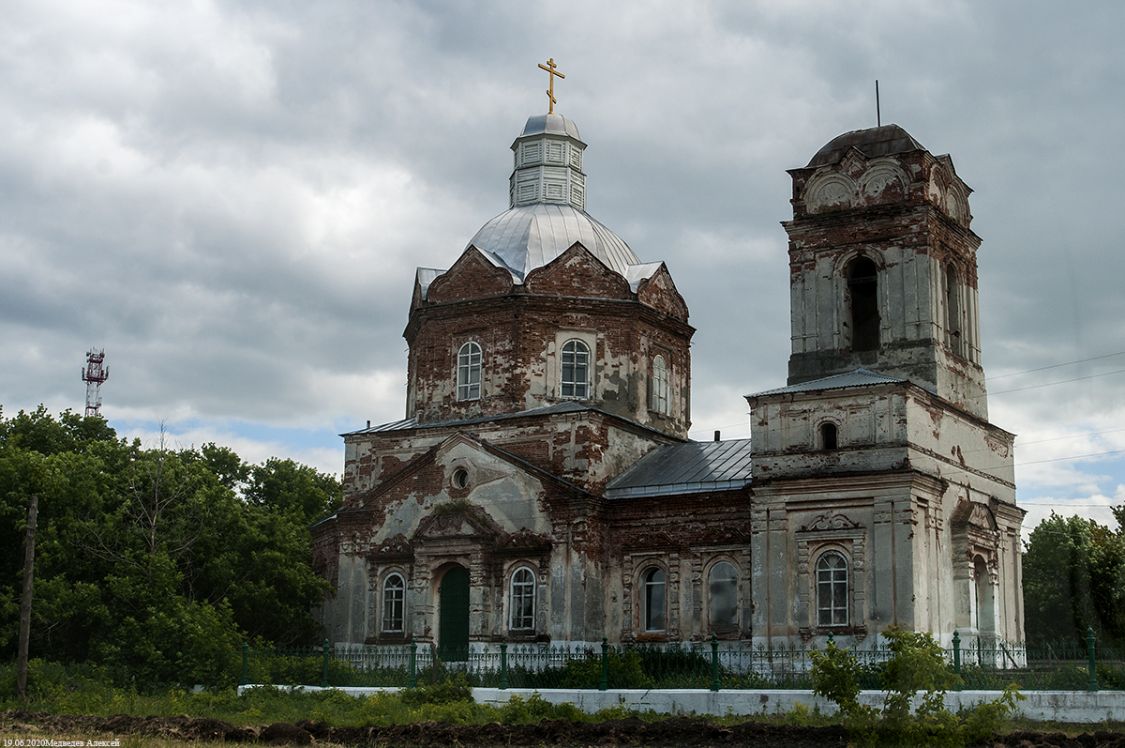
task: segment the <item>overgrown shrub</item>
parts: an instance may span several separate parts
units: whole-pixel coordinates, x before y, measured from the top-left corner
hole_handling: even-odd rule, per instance
[[[945,693],[959,683],[958,677],[945,662],[942,650],[929,633],[910,632],[892,628],[882,634],[888,640],[891,656],[884,666],[885,694],[882,711],[859,702],[861,669],[853,655],[832,643],[823,651],[812,654],[814,692],[836,703],[853,740],[862,745],[962,745],[969,741],[978,741],[994,733],[1015,710],[1017,701],[1023,698],[1013,686],[1007,687],[998,699],[952,714],[945,705]]]
[[[455,702],[473,702],[472,689],[468,677],[463,673],[457,673],[451,675],[444,680],[432,683],[427,683],[412,689],[407,689],[401,692],[403,703],[410,705],[435,704],[447,704]]]

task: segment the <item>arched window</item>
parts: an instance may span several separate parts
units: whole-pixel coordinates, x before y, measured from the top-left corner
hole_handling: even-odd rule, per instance
[[[816,564],[816,586],[817,620],[818,626],[848,626],[848,567],[846,559],[840,552],[829,551],[820,556]]]
[[[838,446],[838,433],[837,426],[833,423],[827,422],[821,424],[819,429],[820,443],[819,447],[823,450],[835,450]]]
[[[481,393],[482,350],[480,345],[475,342],[467,342],[460,347],[458,354],[457,379],[457,400],[462,401],[480,399]]]
[[[712,566],[708,576],[709,598],[709,621],[713,633],[728,633],[738,630],[738,574],[733,564],[721,560]]]
[[[583,342],[579,340],[569,340],[563,345],[561,364],[561,397],[585,398],[589,397],[589,364],[590,354],[589,347]]]
[[[983,558],[979,555],[974,558],[973,580],[976,600],[975,623],[979,635],[987,636],[994,633],[995,629],[994,596],[994,591],[987,565]]]
[[[385,633],[402,633],[404,629],[404,608],[405,586],[404,580],[401,574],[394,573],[387,576],[383,583],[382,600],[382,621],[381,630]]]
[[[657,355],[653,358],[652,367],[652,382],[650,400],[650,409],[661,414],[669,414],[669,376],[666,362],[662,355]]]
[[[962,312],[960,302],[960,292],[957,272],[955,266],[951,263],[946,266],[944,275],[945,291],[945,302],[947,341],[950,348],[959,355],[963,355],[962,330]]]
[[[847,281],[850,299],[850,307],[852,346],[852,351],[872,351],[879,349],[880,321],[878,299],[878,290],[877,267],[871,259],[864,257],[858,257],[848,266]]]
[[[535,576],[532,570],[527,567],[521,567],[515,571],[511,578],[509,596],[509,631],[529,631],[534,630],[534,612],[536,587]]]
[[[643,611],[643,629],[649,632],[665,630],[665,611],[666,607],[665,582],[666,576],[664,571],[658,567],[652,567],[645,571],[642,577]]]

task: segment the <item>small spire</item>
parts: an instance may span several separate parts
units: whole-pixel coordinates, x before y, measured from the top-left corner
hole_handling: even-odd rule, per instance
[[[877,78],[875,81],[875,93],[877,116],[877,127],[881,127],[881,109],[880,105],[879,82]]]
[[[556,76],[560,78],[566,78],[565,74],[557,70],[555,61],[550,57],[546,64],[539,63],[537,67],[549,73],[549,87],[546,92],[549,100],[549,114],[554,114],[554,107],[557,102],[553,92],[554,80]]]

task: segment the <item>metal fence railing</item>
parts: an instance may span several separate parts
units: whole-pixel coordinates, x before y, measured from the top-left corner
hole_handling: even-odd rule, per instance
[[[709,641],[648,644],[565,646],[537,643],[475,643],[468,649],[442,661],[433,645],[418,643],[394,645],[330,644],[326,639],[320,646],[288,649],[243,645],[240,683],[337,686],[388,686],[409,687],[442,680],[448,672],[461,672],[471,685],[502,688],[655,689],[683,688],[730,689],[782,688],[811,689],[812,647],[796,646],[771,648],[745,641],[720,641],[714,638]],[[959,688],[993,690],[1015,684],[1025,690],[1072,690],[1125,689],[1125,659],[1122,652],[1098,645],[1091,630],[1083,647],[1077,644],[1011,644],[987,637],[960,637],[956,631],[944,656],[949,666],[959,677]],[[883,688],[882,673],[892,654],[885,641],[880,639],[848,648],[859,664],[861,688]]]

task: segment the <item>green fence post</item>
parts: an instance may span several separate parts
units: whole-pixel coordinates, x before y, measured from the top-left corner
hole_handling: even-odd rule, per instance
[[[500,673],[499,688],[502,690],[509,688],[508,673],[507,648],[507,642],[502,642],[500,645]]]
[[[1088,669],[1089,677],[1088,690],[1093,691],[1098,691],[1096,672],[1095,637],[1092,626],[1088,626],[1086,641],[1087,645]]]
[[[249,644],[243,641],[242,648],[242,662],[241,673],[239,681],[239,685],[244,685],[248,683],[249,677]]]
[[[605,637],[601,645],[601,669],[598,689],[604,692],[608,687],[608,674],[609,670],[608,653],[608,643]]]
[[[414,642],[410,642],[409,648],[408,687],[413,688],[417,686],[417,644]]]
[[[710,690],[716,692],[720,690],[719,665],[718,650],[718,643],[717,636],[713,633],[711,640],[711,683]]]
[[[960,648],[961,640],[958,631],[954,630],[952,638],[953,658],[953,670],[958,677],[958,681],[955,689],[960,691],[963,687],[963,681],[961,678],[961,652]]]
[[[328,687],[329,659],[329,640],[325,638],[322,644],[322,662],[321,687]]]

